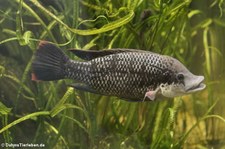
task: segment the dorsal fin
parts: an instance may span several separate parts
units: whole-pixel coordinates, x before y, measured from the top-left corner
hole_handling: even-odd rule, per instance
[[[73,49],[68,50],[80,58],[86,60],[92,60],[92,59],[105,56],[118,53],[131,52],[146,52],[146,51],[134,49],[117,49],[101,50],[100,51],[94,50],[87,50]]]

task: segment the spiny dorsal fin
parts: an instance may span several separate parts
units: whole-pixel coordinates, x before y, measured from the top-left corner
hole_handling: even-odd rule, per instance
[[[146,51],[134,49],[115,49],[103,50],[99,51],[95,50],[87,50],[73,49],[68,50],[80,58],[86,60],[92,60],[92,59],[105,56],[118,53],[131,52],[148,52]]]

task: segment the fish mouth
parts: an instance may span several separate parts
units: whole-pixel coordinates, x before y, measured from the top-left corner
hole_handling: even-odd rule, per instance
[[[207,86],[202,82],[204,81],[204,77],[203,76],[199,76],[199,79],[190,87],[186,89],[186,93],[190,93],[202,90]]]

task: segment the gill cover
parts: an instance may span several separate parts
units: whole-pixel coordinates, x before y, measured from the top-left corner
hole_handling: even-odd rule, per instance
[[[166,84],[168,83],[162,84],[160,84],[160,89],[161,93],[163,96],[173,98],[171,97],[181,96],[187,94],[193,93],[197,91],[203,90],[206,86],[203,82],[204,80],[204,76],[198,76],[193,74],[181,63],[177,60],[173,58],[171,58],[173,62],[172,65],[172,69],[174,73],[175,79],[172,84]]]

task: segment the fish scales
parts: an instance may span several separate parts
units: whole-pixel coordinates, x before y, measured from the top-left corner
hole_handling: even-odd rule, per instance
[[[172,62],[165,63],[165,61],[170,61],[166,57],[151,53],[139,52],[129,52],[127,53],[121,53],[110,55],[103,57],[97,58],[87,62],[79,62],[71,60],[67,66],[68,78],[71,78],[83,82],[92,88],[103,94],[113,95],[118,96],[125,98],[132,98],[136,99],[140,98],[150,89],[156,89],[157,85],[161,83],[164,83],[169,80],[170,72],[169,68]]]
[[[204,80],[204,76],[198,76],[194,75],[179,61],[171,57],[150,52],[132,49],[112,49],[100,51],[87,51],[75,49],[69,51],[86,61],[77,61],[69,59],[58,47],[45,41],[41,41],[34,57],[32,64],[32,80],[37,81],[41,80],[46,81],[58,80],[67,78],[74,79],[77,83],[69,85],[77,89],[94,93],[110,96],[116,96],[126,100],[139,101],[153,101],[160,95],[170,98],[180,96],[202,90],[205,88]]]

